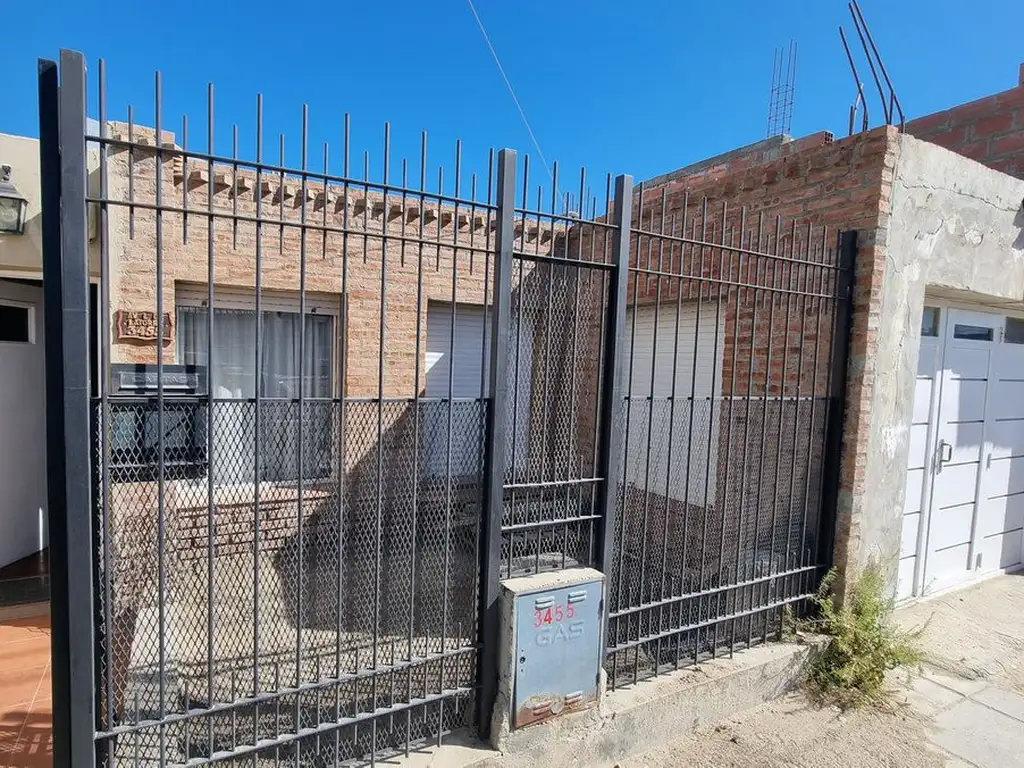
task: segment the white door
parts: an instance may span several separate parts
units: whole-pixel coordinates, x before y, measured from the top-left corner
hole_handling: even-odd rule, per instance
[[[1024,527],[1024,320],[1006,317],[997,347],[986,430],[986,451],[978,514],[973,562],[976,572],[983,573],[1020,566],[1024,554],[1024,537],[1021,532]]]
[[[937,408],[943,346],[939,308],[926,306],[923,316],[919,360],[914,390],[912,416],[909,431],[909,446],[897,588],[897,598],[901,600],[918,594],[925,557],[919,554],[926,536],[932,486],[933,457],[935,453]]]
[[[9,564],[47,546],[46,507],[44,346],[43,341],[42,287],[0,280],[0,567]]]
[[[628,417],[628,441],[625,462],[625,481],[635,487],[698,506],[713,506],[715,495],[723,348],[725,325],[717,302],[701,301],[698,314],[698,302],[684,302],[678,306],[670,300],[657,309],[652,304],[628,309],[626,315],[624,360],[631,361],[627,369]]]
[[[974,577],[976,565],[976,531],[980,506],[979,494],[987,465],[986,422],[993,395],[996,350],[1003,319],[995,314],[951,309],[944,327],[944,346],[937,419],[930,514],[922,592],[932,593],[961,584]]]

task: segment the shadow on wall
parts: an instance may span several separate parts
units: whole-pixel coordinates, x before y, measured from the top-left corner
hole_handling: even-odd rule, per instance
[[[1022,200],[1020,209],[1017,213],[1014,220],[1014,225],[1019,228],[1018,234],[1013,244],[1014,248],[1024,251],[1024,200]]]

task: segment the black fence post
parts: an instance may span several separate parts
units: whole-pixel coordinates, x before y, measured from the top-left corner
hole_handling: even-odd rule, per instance
[[[857,246],[857,231],[844,231],[839,234],[837,246],[839,255],[836,283],[836,298],[837,304],[834,320],[832,354],[830,366],[829,407],[823,463],[824,484],[817,557],[818,565],[827,570],[834,562],[835,533],[838,509],[844,421],[846,412],[847,379],[850,339],[853,315],[853,292]]]
[[[39,61],[39,93],[46,388],[47,489],[51,578],[51,639],[54,766],[94,766],[95,702],[94,684],[93,541],[90,506],[92,501],[90,461],[88,228],[86,204],[85,65],[81,53],[63,50],[60,55],[59,79],[56,61]]]
[[[615,227],[612,256],[614,267],[610,275],[609,297],[606,310],[599,434],[600,455],[597,473],[603,480],[598,486],[597,508],[601,516],[597,528],[597,566],[609,579],[614,558],[615,533],[620,473],[620,460],[623,454],[622,417],[622,343],[625,333],[625,321],[629,268],[630,236],[633,190],[631,176],[621,175],[615,179],[615,197],[611,220]],[[605,631],[601,634],[606,649],[608,641],[607,630],[608,607],[606,599],[603,622]]]
[[[506,441],[506,416],[508,392],[507,347],[509,332],[514,231],[516,154],[514,150],[503,149],[498,152],[496,250],[491,327],[490,368],[491,395],[486,420],[484,478],[484,506],[481,526],[480,567],[481,586],[479,611],[480,655],[478,670],[479,696],[477,705],[479,731],[483,739],[488,739],[497,690],[499,649],[499,606],[501,539]]]

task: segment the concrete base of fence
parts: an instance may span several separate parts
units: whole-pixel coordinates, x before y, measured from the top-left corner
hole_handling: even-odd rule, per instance
[[[540,765],[587,766],[609,764],[675,741],[683,732],[779,698],[804,680],[809,659],[819,646],[812,642],[771,644],[737,652],[733,658],[716,659],[606,694],[597,709],[563,716],[543,724],[512,731],[503,738],[501,752],[482,744],[456,739],[441,747],[416,753],[398,762],[404,766],[442,768],[514,768]]]

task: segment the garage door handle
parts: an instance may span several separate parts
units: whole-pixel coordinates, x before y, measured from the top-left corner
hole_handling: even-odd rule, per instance
[[[938,447],[938,458],[936,470],[936,474],[941,473],[943,464],[952,460],[952,444],[940,439]]]

